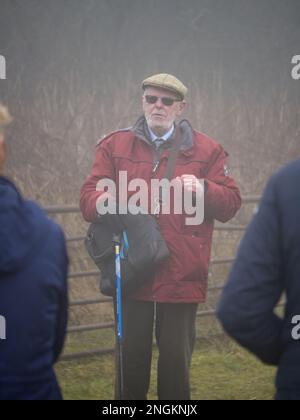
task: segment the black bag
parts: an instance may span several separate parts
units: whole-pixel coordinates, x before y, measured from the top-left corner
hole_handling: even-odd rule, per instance
[[[115,258],[113,239],[115,235],[120,235],[121,239],[121,271],[122,293],[127,294],[135,290],[153,277],[158,266],[169,257],[170,254],[166,244],[160,232],[158,224],[156,220],[152,215],[146,214],[118,214],[114,215],[108,214],[101,216],[98,223],[93,223],[89,228],[85,243],[88,253],[101,271],[100,289],[103,295],[115,296],[116,283]],[[180,144],[180,129],[176,128],[169,158],[166,170],[165,178],[171,181]],[[162,202],[162,196],[160,191],[159,201]]]
[[[155,271],[159,265],[169,257],[169,251],[165,242],[160,232],[158,224],[153,216],[140,214],[136,215],[112,215],[108,214],[99,218],[99,222],[90,226],[85,243],[89,254],[101,271],[101,275],[100,288],[103,295],[114,296],[116,287],[115,258],[113,239],[114,235],[119,235],[121,239],[121,269],[122,293],[127,294],[135,290],[143,284],[149,279],[153,278]]]

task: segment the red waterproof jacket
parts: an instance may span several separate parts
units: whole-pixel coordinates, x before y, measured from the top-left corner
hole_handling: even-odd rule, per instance
[[[174,178],[185,174],[191,174],[205,181],[205,215],[203,224],[194,226],[186,225],[186,214],[162,214],[158,216],[158,222],[171,254],[170,258],[158,268],[152,281],[148,282],[131,297],[137,300],[176,303],[204,302],[206,297],[208,270],[211,249],[214,220],[226,222],[234,216],[241,205],[241,199],[239,190],[234,181],[228,174],[226,163],[227,154],[219,144],[205,135],[194,130],[187,121],[180,121],[181,132],[181,144],[174,174]],[[96,187],[99,180],[105,178],[112,179],[117,183],[119,171],[126,171],[129,182],[134,179],[139,178],[143,179],[150,185],[152,179],[162,179],[165,174],[172,138],[164,144],[161,153],[157,152],[151,141],[145,118],[141,117],[132,128],[117,131],[109,135],[98,143],[96,157],[91,175],[86,179],[81,191],[80,205],[83,216],[89,223],[97,220],[96,202],[104,191],[97,191]],[[129,191],[128,197],[134,193]]]

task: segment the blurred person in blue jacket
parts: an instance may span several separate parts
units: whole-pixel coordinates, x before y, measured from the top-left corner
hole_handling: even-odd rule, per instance
[[[7,109],[0,105],[0,322],[0,400],[54,400],[62,398],[53,368],[62,350],[66,331],[68,298],[67,297],[67,282],[68,260],[63,232],[56,224],[48,219],[44,212],[34,203],[23,199],[13,184],[3,176],[3,170],[5,155],[4,131],[11,119]]]
[[[265,363],[278,366],[276,385],[277,391],[276,400],[300,400],[300,394],[300,243],[300,158],[282,169],[271,178],[263,195],[259,209],[249,226],[240,246],[236,260],[221,298],[218,309],[218,316],[224,328],[228,334],[253,353]],[[283,317],[278,316],[275,309],[283,293],[287,296]]]

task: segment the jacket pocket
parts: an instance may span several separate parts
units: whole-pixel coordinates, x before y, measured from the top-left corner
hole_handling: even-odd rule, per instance
[[[169,261],[169,269],[172,274],[172,278],[177,281],[206,281],[208,274],[208,269],[210,253],[210,248],[207,237],[188,234],[182,234],[180,235],[174,235],[170,241],[168,241],[168,246],[171,252],[171,257]]]

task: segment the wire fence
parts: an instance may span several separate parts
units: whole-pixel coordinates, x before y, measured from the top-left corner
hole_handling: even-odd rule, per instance
[[[106,330],[114,330],[114,321],[107,322],[77,325],[70,325],[67,330],[67,334],[81,333],[89,331]],[[64,361],[78,359],[84,357],[89,357],[98,355],[102,355],[114,352],[113,346],[108,348],[99,348],[92,350],[87,350],[68,353],[62,355],[60,360]],[[112,302],[112,298],[101,297],[100,292],[99,293],[99,298],[81,299],[72,300],[69,304],[70,308],[79,307],[84,307],[92,305],[97,305]],[[67,206],[56,206],[46,207],[45,209],[49,216],[52,216],[64,214],[79,214],[80,212],[78,206],[69,205]],[[216,224],[215,231],[230,232],[236,231],[242,234],[248,225]],[[69,279],[84,278],[90,277],[93,278],[99,276],[99,270],[91,270],[87,271],[70,272]],[[211,267],[219,265],[230,264],[234,261],[234,256],[227,258],[213,258],[210,263]],[[204,310],[199,310],[197,314],[197,318],[208,317],[214,317],[215,315],[216,308]],[[243,199],[243,206],[250,204],[256,205],[260,201],[260,196],[245,196]],[[218,286],[212,286],[208,288],[208,293],[213,292],[220,292],[222,291],[225,279],[222,279],[217,282]],[[85,234],[67,237],[67,243],[82,242],[85,238]]]

